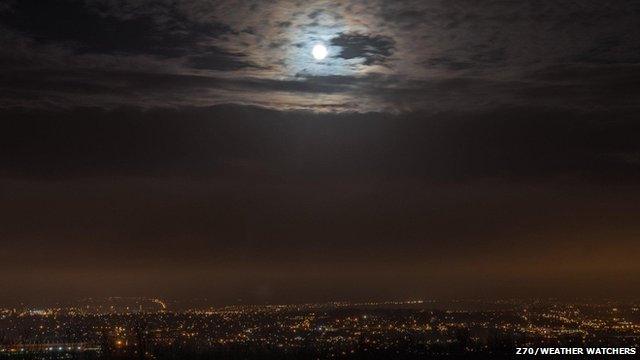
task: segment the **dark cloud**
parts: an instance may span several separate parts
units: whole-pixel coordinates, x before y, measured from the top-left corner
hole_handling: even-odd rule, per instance
[[[206,25],[192,22],[178,14],[175,9],[166,9],[173,14],[167,21],[160,23],[158,18],[150,14],[131,13],[127,18],[120,18],[107,13],[101,13],[98,8],[90,6],[83,1],[73,0],[64,0],[52,2],[26,0],[15,3],[9,11],[5,11],[0,20],[5,25],[25,34],[42,43],[55,42],[65,44],[79,52],[102,53],[148,54],[171,57],[183,56],[197,50],[198,41],[205,37],[215,37],[231,31],[228,27],[214,22]]]
[[[483,111],[505,107],[529,107],[552,108],[580,113],[596,110],[637,108],[639,94],[636,86],[640,73],[640,67],[633,65],[589,66],[565,65],[538,69],[524,74],[519,81],[495,80],[466,76],[443,79],[405,81],[401,78],[382,75],[357,76],[301,76],[291,79],[225,78],[202,74],[175,74],[154,71],[99,70],[89,68],[65,70],[37,70],[21,69],[0,73],[0,90],[9,106],[19,106],[25,102],[41,103],[48,98],[60,107],[91,106],[111,108],[126,105],[148,108],[174,106],[188,106],[201,101],[203,105],[227,102],[223,95],[233,96],[233,101],[252,105],[261,100],[263,106],[278,108],[284,106],[275,94],[286,94],[298,98],[314,94],[321,96],[336,96],[336,109],[359,111],[375,106],[385,110],[401,108],[437,113],[444,111]],[[189,65],[194,69],[233,69],[258,68],[253,64],[245,62],[243,57],[231,53],[191,58]],[[316,103],[314,109],[322,112],[322,104]]]
[[[64,287],[70,274],[80,274],[67,296],[93,296],[136,292],[173,297],[207,296],[214,301],[231,301],[243,290],[278,280],[281,288],[265,301],[309,301],[323,295],[332,298],[369,296],[383,289],[389,298],[408,291],[415,296],[478,296],[478,291],[467,287],[478,282],[501,282],[502,286],[484,288],[494,296],[513,295],[518,286],[502,283],[512,276],[540,285],[561,275],[566,281],[563,294],[574,294],[575,275],[600,274],[603,283],[624,283],[617,272],[608,273],[613,260],[622,273],[637,273],[636,251],[620,252],[619,248],[636,249],[640,168],[636,160],[640,151],[635,135],[640,131],[634,113],[592,113],[583,117],[570,112],[524,108],[469,114],[321,114],[310,112],[275,111],[243,106],[222,106],[210,108],[186,108],[142,111],[134,108],[114,111],[80,109],[51,112],[28,110],[3,112],[10,121],[0,122],[0,211],[4,240],[1,252],[6,259],[0,267],[14,285],[1,290],[4,297],[28,298],[47,286]],[[535,259],[523,261],[521,253],[536,254]],[[312,288],[295,287],[311,278]],[[462,284],[452,294],[451,282]],[[61,293],[48,290],[47,297]],[[349,290],[358,282],[358,291]]]
[[[86,175],[106,173],[129,175],[223,174],[231,170],[226,165],[240,160],[248,164],[261,164],[273,174],[337,176],[414,176],[434,180],[501,177],[516,178],[571,176],[598,179],[625,177],[635,180],[640,170],[635,162],[619,159],[633,159],[640,151],[634,135],[640,131],[632,113],[602,112],[579,116],[565,111],[544,111],[527,108],[515,108],[476,114],[471,118],[467,114],[431,115],[423,112],[401,115],[367,114],[338,115],[272,111],[255,108],[221,106],[204,109],[182,109],[155,111],[121,110],[117,111],[82,110],[71,112],[14,112],[9,114],[14,121],[2,125],[1,138],[4,145],[0,165],[6,174],[40,175],[59,177],[71,174]]]
[[[471,62],[462,60],[454,59],[447,57],[438,57],[429,59],[424,63],[426,67],[431,68],[438,67],[442,67],[453,70],[462,70],[471,68],[476,65]]]
[[[389,37],[381,35],[371,36],[367,35],[342,33],[331,40],[331,44],[342,48],[338,56],[345,59],[364,58],[364,65],[381,64],[385,63],[385,59],[393,54],[394,48],[394,41]]]
[[[621,64],[640,63],[640,45],[637,40],[629,39],[629,35],[625,34],[623,36],[611,35],[593,41],[593,45],[575,56],[572,60],[580,63],[603,64],[609,65],[612,64]]]
[[[223,71],[231,71],[251,67],[258,67],[242,59],[246,57],[244,54],[234,54],[212,47],[205,53],[188,57],[188,65],[196,69],[216,70]]]
[[[79,0],[49,2],[28,1],[6,2],[0,17],[0,61],[3,65],[0,107],[25,106],[47,107],[100,106],[110,108],[137,104],[145,109],[157,106],[209,106],[226,103],[258,105],[278,109],[306,109],[320,111],[446,111],[462,107],[469,111],[502,106],[532,106],[570,108],[634,107],[638,97],[633,85],[640,41],[632,15],[636,5],[619,3],[595,4],[546,4],[490,2],[482,6],[470,4],[374,1],[341,5],[329,10],[319,6],[285,1],[267,4],[192,0],[179,2]],[[325,62],[315,62],[310,55],[310,46],[319,41],[329,44],[331,55]],[[561,80],[570,74],[587,68],[591,74],[584,79]],[[543,75],[564,68],[559,76]],[[318,96],[312,105],[309,95],[315,92]],[[140,77],[159,87],[146,86]]]

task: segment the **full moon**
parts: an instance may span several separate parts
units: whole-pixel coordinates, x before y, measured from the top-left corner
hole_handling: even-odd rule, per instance
[[[327,48],[323,45],[321,44],[317,44],[312,48],[312,53],[313,57],[317,60],[321,60],[323,59],[327,56],[328,52]]]

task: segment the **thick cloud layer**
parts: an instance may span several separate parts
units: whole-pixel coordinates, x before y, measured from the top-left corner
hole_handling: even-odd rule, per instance
[[[382,113],[319,114],[308,111],[279,111],[237,106],[217,106],[208,108],[194,108],[143,110],[133,108],[108,111],[92,108],[77,109],[72,111],[4,111],[10,121],[0,123],[0,143],[4,144],[0,157],[0,175],[45,178],[85,177],[107,174],[115,176],[228,176],[238,170],[263,173],[267,176],[405,176],[430,181],[455,181],[486,178],[537,179],[560,177],[632,182],[640,175],[637,160],[640,150],[636,137],[640,129],[633,112],[592,111],[587,114],[529,108],[516,108],[479,112],[471,116],[464,112],[433,115],[427,111],[394,115]]]
[[[638,99],[640,33],[635,16],[640,10],[636,2],[562,1],[558,2],[390,1],[225,1],[179,0],[151,1],[68,0],[50,1],[4,1],[0,10],[1,38],[0,107],[53,107],[91,106],[106,107],[129,105],[145,107],[176,106],[208,106],[226,103],[246,104],[281,109],[307,109],[315,111],[401,111],[421,109],[434,112],[520,105],[576,109],[611,107],[636,108]],[[309,50],[318,41],[329,46],[329,58],[321,62],[314,61]]]
[[[213,302],[278,302],[411,297],[592,296],[637,296],[639,265],[637,261],[640,205],[638,124],[633,113],[592,112],[588,115],[524,108],[468,114],[324,114],[232,106],[207,108],[142,110],[4,111],[10,121],[0,122],[0,240],[1,272],[6,280],[0,291],[0,302],[88,296],[139,295],[181,298],[206,297]]]

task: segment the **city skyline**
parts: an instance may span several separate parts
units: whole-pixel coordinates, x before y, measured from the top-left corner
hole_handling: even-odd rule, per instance
[[[278,358],[332,358],[405,359],[428,356],[465,356],[469,358],[509,358],[516,354],[542,355],[557,354],[636,355],[640,330],[640,308],[636,302],[612,301],[583,301],[517,300],[450,302],[417,301],[369,302],[363,303],[339,302],[292,305],[238,305],[219,307],[204,306],[173,309],[157,299],[134,298],[87,299],[76,304],[44,309],[8,309],[0,307],[0,355],[33,358],[174,358]]]

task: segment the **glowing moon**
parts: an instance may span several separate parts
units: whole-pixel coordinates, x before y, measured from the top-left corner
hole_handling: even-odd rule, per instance
[[[312,49],[312,53],[313,57],[317,60],[323,60],[328,55],[328,51],[326,47],[324,45],[320,44],[316,44]]]

